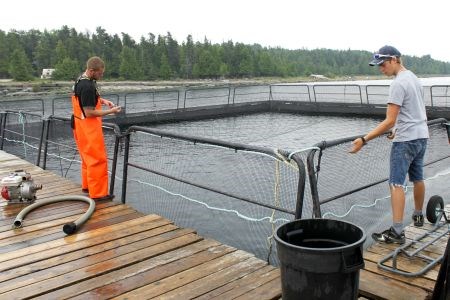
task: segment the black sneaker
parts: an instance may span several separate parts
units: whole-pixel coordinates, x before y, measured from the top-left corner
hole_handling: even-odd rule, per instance
[[[402,230],[401,234],[397,234],[393,228],[392,227],[380,233],[373,233],[372,236],[373,240],[377,241],[378,242],[391,243],[404,244],[405,242],[405,234]]]
[[[102,197],[94,198],[90,198],[93,199],[95,201],[110,201],[114,199],[115,195],[108,195],[110,194],[107,195]]]
[[[421,215],[413,215],[412,218],[414,222],[414,226],[418,227],[422,227],[424,224],[424,217],[421,213]]]

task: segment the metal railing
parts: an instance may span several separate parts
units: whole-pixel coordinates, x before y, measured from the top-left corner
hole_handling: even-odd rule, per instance
[[[355,173],[365,170],[370,174],[372,181],[366,181],[365,183],[352,185],[352,188],[347,188],[343,191],[339,193],[329,194],[325,196],[321,195],[321,189],[318,181],[319,175],[323,168],[322,161],[327,158],[327,152],[334,153],[331,149],[345,145],[349,145],[352,141],[361,136],[353,136],[330,141],[323,141],[315,145],[308,155],[307,162],[308,177],[313,205],[313,215],[318,218],[322,217],[321,206],[331,202],[359,192],[363,191],[387,181],[389,178],[382,176],[375,177],[376,170],[373,168],[384,168],[383,164],[376,166],[361,165],[365,158],[362,158],[358,165],[352,166],[350,162],[346,159],[349,168],[344,168],[348,166],[341,165],[341,171],[346,174],[332,174],[336,177],[341,177],[348,176],[348,171],[351,170]],[[448,149],[444,150],[449,147],[444,143],[437,144],[431,135],[427,151],[429,158],[423,165],[428,166],[434,164],[450,157],[450,153]],[[448,130],[443,128],[448,127],[448,123],[446,119],[440,118],[428,122],[429,128],[438,127],[443,132]],[[370,144],[378,143],[381,147],[385,147],[389,143],[382,137],[373,140]],[[382,157],[387,152],[374,149],[369,153],[374,159],[375,152]],[[332,157],[327,160],[336,164],[336,157]],[[362,156],[360,154],[352,157],[357,157]],[[362,177],[361,172],[358,176]],[[343,155],[348,156],[345,152]]]
[[[269,101],[293,101],[312,102],[311,97],[311,93],[310,86],[306,84],[293,84],[285,85],[279,84],[270,85],[270,92]]]
[[[216,105],[221,105],[230,104],[231,89],[228,85],[224,87],[198,88],[189,88],[185,90],[184,95],[183,104],[182,108],[184,109],[186,108],[203,106]]]
[[[315,102],[328,102],[351,103],[356,103],[363,104],[362,102],[361,85],[351,85],[349,84],[341,85],[323,84],[321,85],[313,85],[314,97]]]
[[[127,191],[128,168],[131,167],[135,168],[164,177],[205,190],[250,203],[262,206],[267,208],[294,215],[296,218],[300,218],[302,214],[303,202],[303,196],[304,192],[306,175],[305,166],[301,158],[296,154],[292,155],[292,160],[296,163],[299,174],[299,179],[297,187],[296,202],[294,211],[277,206],[272,205],[259,202],[252,199],[234,194],[231,192],[212,187],[204,182],[201,183],[178,177],[153,169],[144,166],[137,163],[132,163],[128,161],[131,155],[130,151],[134,148],[130,148],[130,140],[132,135],[138,133],[144,133],[163,138],[167,138],[175,140],[189,142],[196,145],[201,144],[216,147],[222,147],[226,149],[230,149],[236,152],[243,151],[257,153],[270,156],[284,163],[287,158],[288,153],[285,151],[276,152],[272,149],[244,144],[227,142],[220,140],[171,133],[166,131],[137,126],[130,126],[123,135],[125,141],[123,162],[122,203],[126,203]],[[286,155],[284,160],[280,160],[279,154]]]
[[[125,98],[123,104],[119,103],[124,111],[128,113],[145,112],[149,112],[161,110],[165,110],[169,109],[176,110],[180,108],[180,90],[156,90],[154,91],[148,91],[140,92],[126,93],[124,97]]]
[[[450,106],[450,86],[448,85],[434,85],[430,87],[430,91],[431,105],[433,107],[444,107],[449,108]]]

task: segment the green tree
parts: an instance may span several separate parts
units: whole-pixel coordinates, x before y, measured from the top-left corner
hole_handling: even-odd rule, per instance
[[[141,67],[138,63],[137,57],[137,53],[136,49],[133,49],[127,46],[124,46],[120,55],[121,59],[120,70],[120,77],[127,80],[142,80],[143,74]]]
[[[120,38],[116,33],[112,38],[111,42],[107,45],[110,45],[108,46],[110,53],[107,58],[105,58],[107,64],[107,68],[106,69],[107,75],[111,76],[115,78],[119,78],[120,76],[121,55],[123,47]]]
[[[184,70],[184,77],[187,78],[192,78],[193,74],[193,66],[195,62],[195,49],[192,36],[188,35],[186,42],[184,46],[183,56],[184,62],[183,61]]]
[[[275,66],[272,60],[272,58],[270,54],[266,51],[262,52],[261,52],[258,58],[258,63],[257,63],[259,70],[259,76],[270,76],[274,74],[275,72]]]
[[[161,57],[160,67],[159,70],[159,77],[166,80],[171,78],[172,73],[167,56],[167,55],[163,53]]]
[[[46,31],[42,35],[39,41],[34,50],[33,54],[37,69],[40,73],[44,68],[54,68],[55,64],[53,57],[56,56],[54,52],[55,47],[52,40],[52,35]]]
[[[178,76],[180,71],[180,65],[179,50],[179,46],[177,41],[173,39],[169,31],[166,38],[167,42],[167,54],[168,60],[173,76]]]
[[[156,68],[153,62],[155,53],[155,36],[149,32],[149,39],[141,38],[141,42],[139,48],[141,65],[143,70],[144,75],[144,79],[149,80],[153,80],[157,78],[157,73]]]
[[[62,63],[64,59],[68,57],[68,52],[62,40],[58,40],[56,47],[56,62],[57,64]]]
[[[8,61],[9,53],[6,41],[6,34],[4,31],[0,30],[0,78],[7,78],[9,75],[9,66]]]
[[[241,77],[252,76],[253,74],[253,60],[251,51],[248,46],[246,46],[243,44],[238,44],[237,48],[236,49],[239,60],[238,75]]]
[[[14,50],[11,56],[10,61],[9,68],[9,72],[13,79],[19,81],[27,81],[33,79],[32,73],[32,67],[23,49],[19,48]]]
[[[82,70],[81,70],[77,61],[67,57],[57,64],[56,63],[55,70],[52,75],[52,78],[58,80],[74,80],[78,77]]]
[[[213,44],[205,38],[203,42],[193,42],[192,36],[188,35],[186,41],[180,43],[173,38],[169,32],[164,36],[158,35],[157,40],[152,33],[147,39],[141,38],[138,44],[126,33],[110,36],[104,28],[98,27],[94,33],[81,33],[65,25],[59,29],[41,32],[37,30],[22,31],[11,30],[7,33],[0,30],[0,78],[11,77],[10,69],[20,70],[19,66],[11,66],[12,53],[20,48],[25,54],[25,64],[29,64],[32,76],[40,75],[43,68],[50,68],[58,65],[58,69],[74,68],[75,61],[79,70],[83,68],[87,59],[93,55],[101,56],[106,64],[105,78],[124,78],[132,80],[167,78],[203,78],[223,76],[231,77],[264,76],[306,76],[312,74],[322,74],[330,76],[363,75],[372,75],[379,74],[378,70],[367,65],[372,54],[367,51],[358,50],[306,49],[290,50],[279,48],[266,48],[257,44],[247,45],[230,41],[219,44]],[[435,60],[429,54],[419,57],[403,55],[403,63],[410,69],[419,75],[441,75],[450,74],[450,63]],[[17,52],[14,59],[18,59]]]

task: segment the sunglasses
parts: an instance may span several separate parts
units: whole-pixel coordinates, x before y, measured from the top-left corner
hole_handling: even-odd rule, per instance
[[[392,58],[397,57],[393,55],[378,54],[374,54],[373,57],[374,59],[379,60],[379,59]]]

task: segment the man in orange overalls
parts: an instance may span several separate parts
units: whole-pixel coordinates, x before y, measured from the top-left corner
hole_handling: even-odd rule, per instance
[[[121,108],[114,105],[111,101],[101,98],[97,89],[96,81],[102,78],[105,68],[103,60],[98,57],[91,57],[87,62],[87,66],[86,70],[77,80],[73,89],[72,104],[73,108],[72,125],[75,140],[78,148],[82,163],[82,191],[88,192],[90,197],[95,200],[111,200],[114,196],[108,194],[108,178],[107,157],[102,128],[102,117],[109,114],[114,114],[120,112]],[[107,105],[108,109],[102,110],[102,104]]]

